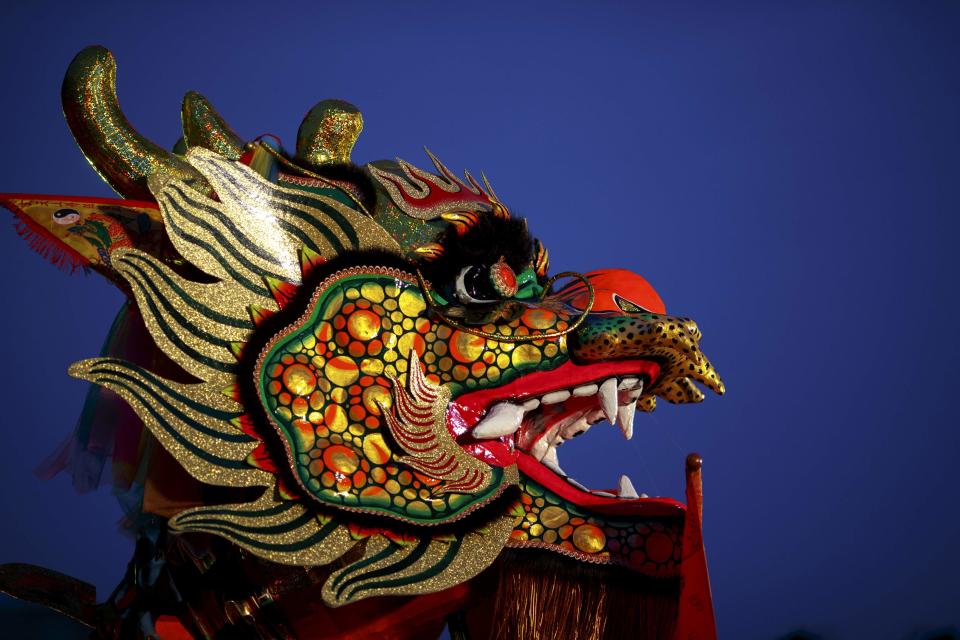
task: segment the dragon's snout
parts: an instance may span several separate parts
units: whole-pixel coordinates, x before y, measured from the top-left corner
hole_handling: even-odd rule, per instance
[[[660,365],[660,375],[647,390],[673,403],[701,402],[703,395],[693,382],[697,381],[720,395],[724,392],[724,384],[700,348],[702,334],[696,322],[689,318],[665,315],[662,303],[647,282],[632,272],[618,270],[597,272],[587,275],[596,293],[597,303],[580,327],[569,338],[570,355],[574,363],[582,365],[619,360],[641,359],[653,361]],[[568,300],[575,306],[583,306],[583,291],[567,290]]]
[[[571,340],[572,354],[574,361],[582,364],[619,359],[627,359],[662,355],[669,351],[693,364],[704,360],[699,348],[700,330],[692,319],[654,314],[645,314],[638,316],[599,314],[590,314]]]

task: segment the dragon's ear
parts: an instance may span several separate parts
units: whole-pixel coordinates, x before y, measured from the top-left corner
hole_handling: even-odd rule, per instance
[[[114,199],[16,194],[0,194],[0,205],[15,213],[18,233],[30,243],[31,248],[54,264],[71,271],[81,268],[91,268],[116,281],[120,279],[110,264],[110,255],[115,249],[135,247],[153,254],[164,242],[163,222],[156,203]]]

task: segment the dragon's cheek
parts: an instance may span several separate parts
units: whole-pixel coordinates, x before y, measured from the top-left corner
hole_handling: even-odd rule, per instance
[[[334,286],[316,296],[312,307],[300,319],[278,332],[262,354],[258,371],[259,396],[270,423],[281,437],[286,452],[279,452],[301,489],[318,501],[333,507],[377,513],[422,523],[447,520],[470,505],[478,497],[438,490],[439,479],[411,468],[408,458],[390,434],[384,412],[391,412],[396,402],[394,383],[405,384],[412,354],[425,362],[425,378],[430,384],[455,383],[457,377],[489,374],[479,352],[468,356],[477,360],[468,367],[460,350],[456,361],[450,356],[459,340],[449,328],[428,320],[420,291],[393,278],[365,277]],[[496,361],[492,352],[486,360]]]

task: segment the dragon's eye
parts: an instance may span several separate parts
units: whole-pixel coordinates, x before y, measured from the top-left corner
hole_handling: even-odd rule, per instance
[[[456,294],[462,303],[484,303],[493,302],[500,299],[491,282],[489,267],[473,265],[462,268],[456,280]]]
[[[518,288],[516,275],[502,256],[497,262],[490,266],[471,265],[463,268],[456,279],[456,294],[462,303],[487,303],[515,296]]]

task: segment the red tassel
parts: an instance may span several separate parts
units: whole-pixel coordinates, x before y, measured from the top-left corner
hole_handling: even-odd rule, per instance
[[[32,250],[61,270],[73,273],[79,269],[89,267],[89,261],[77,252],[57,239],[49,235],[47,231],[34,223],[31,219],[18,216],[15,222],[15,229],[18,235],[26,240]]]

